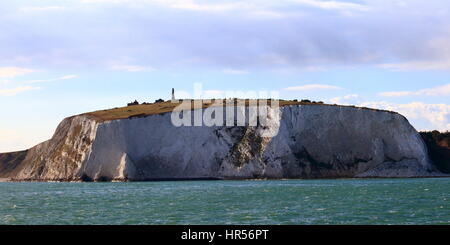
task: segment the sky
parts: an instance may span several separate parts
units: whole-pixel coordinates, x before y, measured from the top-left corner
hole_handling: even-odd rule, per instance
[[[62,118],[86,112],[122,106],[134,99],[151,102],[159,98],[170,99],[171,88],[192,92],[195,83],[200,83],[205,91],[277,91],[282,99],[309,99],[329,103],[357,105],[396,111],[406,116],[417,130],[450,130],[450,3],[446,0],[356,0],[352,1],[292,0],[201,1],[197,0],[19,0],[0,2],[0,152],[22,150],[49,139]]]

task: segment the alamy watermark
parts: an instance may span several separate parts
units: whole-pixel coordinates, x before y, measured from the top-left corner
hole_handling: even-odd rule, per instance
[[[193,96],[185,91],[177,91],[177,98],[196,98],[194,99],[175,99],[174,93],[172,96],[172,103],[180,103],[172,112],[171,117],[172,124],[177,127],[186,126],[227,127],[255,127],[257,133],[262,137],[273,137],[278,134],[280,123],[279,91],[228,91],[208,90],[204,91],[200,82],[194,85],[194,92]]]

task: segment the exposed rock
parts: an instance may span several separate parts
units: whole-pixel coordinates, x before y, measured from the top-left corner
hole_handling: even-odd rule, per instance
[[[100,121],[85,115],[76,116],[65,119],[59,126],[51,140],[38,145],[25,152],[0,154],[0,177],[18,180],[53,180],[70,181],[74,180],[91,181],[177,179],[233,179],[256,178],[329,178],[352,177],[421,177],[444,175],[435,169],[428,157],[425,145],[417,131],[411,126],[405,117],[396,113],[351,107],[317,105],[290,105],[281,108],[281,120],[271,116],[269,126],[245,127],[176,127],[172,125],[170,113],[108,121]],[[261,134],[261,130],[280,130],[274,138],[265,137]]]

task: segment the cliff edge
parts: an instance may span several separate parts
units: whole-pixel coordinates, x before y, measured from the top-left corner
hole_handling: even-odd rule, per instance
[[[117,108],[114,112],[102,111],[70,117],[62,121],[51,139],[26,151],[0,154],[0,178],[9,178],[13,180],[58,181],[133,181],[179,179],[240,179],[263,178],[322,178],[373,177],[427,177],[443,175],[434,166],[428,157],[427,148],[419,134],[402,115],[392,112],[353,107],[312,104],[286,103],[281,105],[279,117],[269,117],[269,124],[264,126],[218,126],[176,127],[171,122],[171,107],[163,102],[154,113],[121,116],[111,117],[111,114],[141,109],[134,107]],[[260,131],[278,129],[278,134],[273,137],[263,137]],[[247,106],[236,110],[246,113]],[[202,107],[194,110],[206,110]]]

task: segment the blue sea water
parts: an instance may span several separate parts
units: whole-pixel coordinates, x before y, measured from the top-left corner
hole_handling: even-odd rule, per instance
[[[0,224],[450,224],[450,178],[435,178],[431,179],[348,179],[326,180],[276,180],[254,181],[178,181],[156,182],[102,183],[0,183]]]

